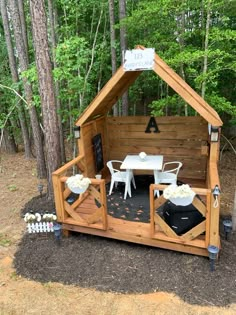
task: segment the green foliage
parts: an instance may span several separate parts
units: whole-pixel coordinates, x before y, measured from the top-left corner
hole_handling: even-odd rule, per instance
[[[85,84],[85,80],[87,65],[89,61],[90,53],[86,39],[75,36],[66,40],[62,43],[57,46],[56,52],[56,56],[57,66],[53,72],[55,80],[61,82],[60,97],[64,104],[69,104],[69,112],[67,106],[61,108],[62,121],[64,122],[68,121],[70,116],[76,119],[78,115],[81,110],[80,105],[78,101],[82,92],[84,92]],[[86,86],[87,92],[89,89],[89,85]]]
[[[206,97],[206,99],[211,106],[221,115],[225,113],[230,114],[228,115],[232,116],[232,120],[234,119],[235,121],[236,117],[236,107],[234,106],[228,101],[225,98],[214,93],[211,93],[210,95]]]
[[[197,1],[153,0],[151,1],[143,0],[126,20],[126,25],[129,32],[129,37],[133,41],[134,45],[138,43],[148,47],[154,47],[157,53],[178,73],[182,76],[184,73],[184,79],[201,95],[203,83],[207,84],[206,85],[205,97],[220,114],[227,113],[234,114],[232,101],[235,102],[235,88],[231,81],[235,79],[235,70],[236,59],[235,54],[236,30],[230,28],[233,20],[228,6],[224,0],[212,0],[210,4],[211,19],[210,21],[208,49],[204,48],[206,32],[205,28],[206,22],[206,17],[207,1]],[[150,105],[152,112],[158,115],[169,114],[183,114],[183,102],[172,95],[172,90],[170,89],[165,91],[165,95],[156,95],[156,99]],[[203,59],[207,55],[207,70],[205,74],[203,72]],[[226,88],[227,86],[231,86],[231,90]],[[205,9],[202,11],[202,4]],[[193,111],[188,108],[188,112]]]
[[[36,65],[34,64],[30,66],[27,70],[22,72],[21,75],[22,78],[26,78],[30,81],[29,82],[33,83],[37,82],[38,78],[37,74]]]
[[[12,192],[18,190],[17,186],[13,184],[7,186],[8,190]]]
[[[11,240],[7,237],[7,235],[0,233],[0,246],[7,247],[11,245],[12,244]]]
[[[117,67],[121,59],[119,31],[120,27],[125,25],[127,32],[128,49],[132,49],[138,44],[148,47],[153,47],[159,56],[181,76],[186,80],[189,85],[201,95],[203,85],[205,84],[205,99],[221,115],[226,114],[235,123],[236,67],[235,44],[236,40],[235,17],[235,1],[215,0],[210,0],[210,20],[208,49],[204,47],[206,35],[207,0],[190,0],[186,1],[172,0],[133,0],[126,2],[127,8],[127,18],[120,23],[118,13],[119,2],[115,0],[116,27],[116,40],[114,44],[117,54]],[[53,71],[54,79],[59,85],[59,96],[61,104],[60,114],[64,128],[70,130],[69,125],[73,123],[111,76],[109,11],[107,0],[56,0],[55,4],[58,12],[58,23],[56,29],[58,44],[55,52],[56,58],[56,66]],[[150,104],[150,109],[153,115],[184,115],[185,103],[179,96],[151,71],[145,71],[129,89],[130,114],[135,114],[138,107]],[[31,34],[29,31],[30,65],[28,70],[23,73],[19,83],[12,84],[5,40],[2,27],[0,29],[0,82],[17,90],[22,88],[22,78],[26,77],[33,86],[33,101],[36,106],[40,117],[41,108]],[[12,110],[11,117],[18,125],[17,109],[15,105],[18,99],[10,90],[0,89],[0,128],[4,123],[8,114]],[[203,73],[203,58],[207,56],[207,72]],[[29,28],[30,18],[28,3],[26,3],[27,23]],[[188,106],[188,115],[195,114],[193,109]],[[97,38],[94,37],[97,29]],[[50,28],[48,33],[50,38]]]
[[[166,115],[173,116],[177,115],[182,116],[184,115],[185,102],[184,101],[179,95],[175,94],[176,95],[168,96],[166,97],[152,102],[149,106],[152,109],[151,114],[155,116],[162,116]],[[194,111],[190,106],[188,109],[188,114],[189,116],[194,115]]]

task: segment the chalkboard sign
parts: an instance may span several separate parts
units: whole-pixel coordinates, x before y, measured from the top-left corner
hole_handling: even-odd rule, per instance
[[[104,166],[103,155],[102,143],[102,139],[101,134],[98,134],[92,138],[92,141],[94,149],[95,160],[96,172],[98,172],[102,170]]]

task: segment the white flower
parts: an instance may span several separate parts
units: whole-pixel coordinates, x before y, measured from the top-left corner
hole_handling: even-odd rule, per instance
[[[140,159],[144,160],[146,157],[148,155],[144,152],[140,152],[139,155]]]
[[[27,222],[32,222],[36,221],[36,216],[34,214],[30,213],[26,213],[24,217],[24,221]]]
[[[39,213],[35,213],[36,221],[39,222],[41,221],[41,215]]]
[[[45,221],[55,221],[57,220],[57,216],[54,214],[46,213],[42,215],[38,213],[33,214],[31,213],[26,213],[24,217],[24,221],[28,223],[29,221],[29,223]]]
[[[56,221],[57,220],[57,216],[55,214],[49,213],[45,213],[43,216],[43,220],[45,221],[49,221],[47,222],[52,221]]]
[[[179,186],[173,184],[171,185],[170,185],[163,191],[163,195],[165,199],[176,198],[180,198],[193,197],[195,194],[193,190],[192,190],[188,184],[184,184]]]
[[[69,177],[66,181],[66,183],[69,187],[73,188],[86,189],[91,182],[92,181],[88,178],[87,178],[80,174],[76,174],[76,175]]]

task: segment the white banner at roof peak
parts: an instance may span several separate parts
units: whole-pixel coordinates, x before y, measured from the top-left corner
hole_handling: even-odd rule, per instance
[[[152,48],[148,48],[144,49],[137,49],[129,50],[125,51],[124,58],[123,66],[125,71],[127,71],[148,70],[153,69],[154,59],[155,50]]]

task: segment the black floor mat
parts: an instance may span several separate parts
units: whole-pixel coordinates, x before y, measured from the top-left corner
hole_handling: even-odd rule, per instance
[[[136,190],[131,183],[131,188],[132,198],[127,193],[127,197],[128,198],[124,199],[125,183],[119,183],[117,187],[114,187],[111,195],[108,195],[110,186],[110,184],[106,184],[107,196],[107,202],[108,214],[116,218],[120,218],[125,220],[134,221],[140,221],[146,223],[150,222],[150,212],[149,189],[149,185],[154,183],[154,179],[152,175],[139,176],[135,176]]]

